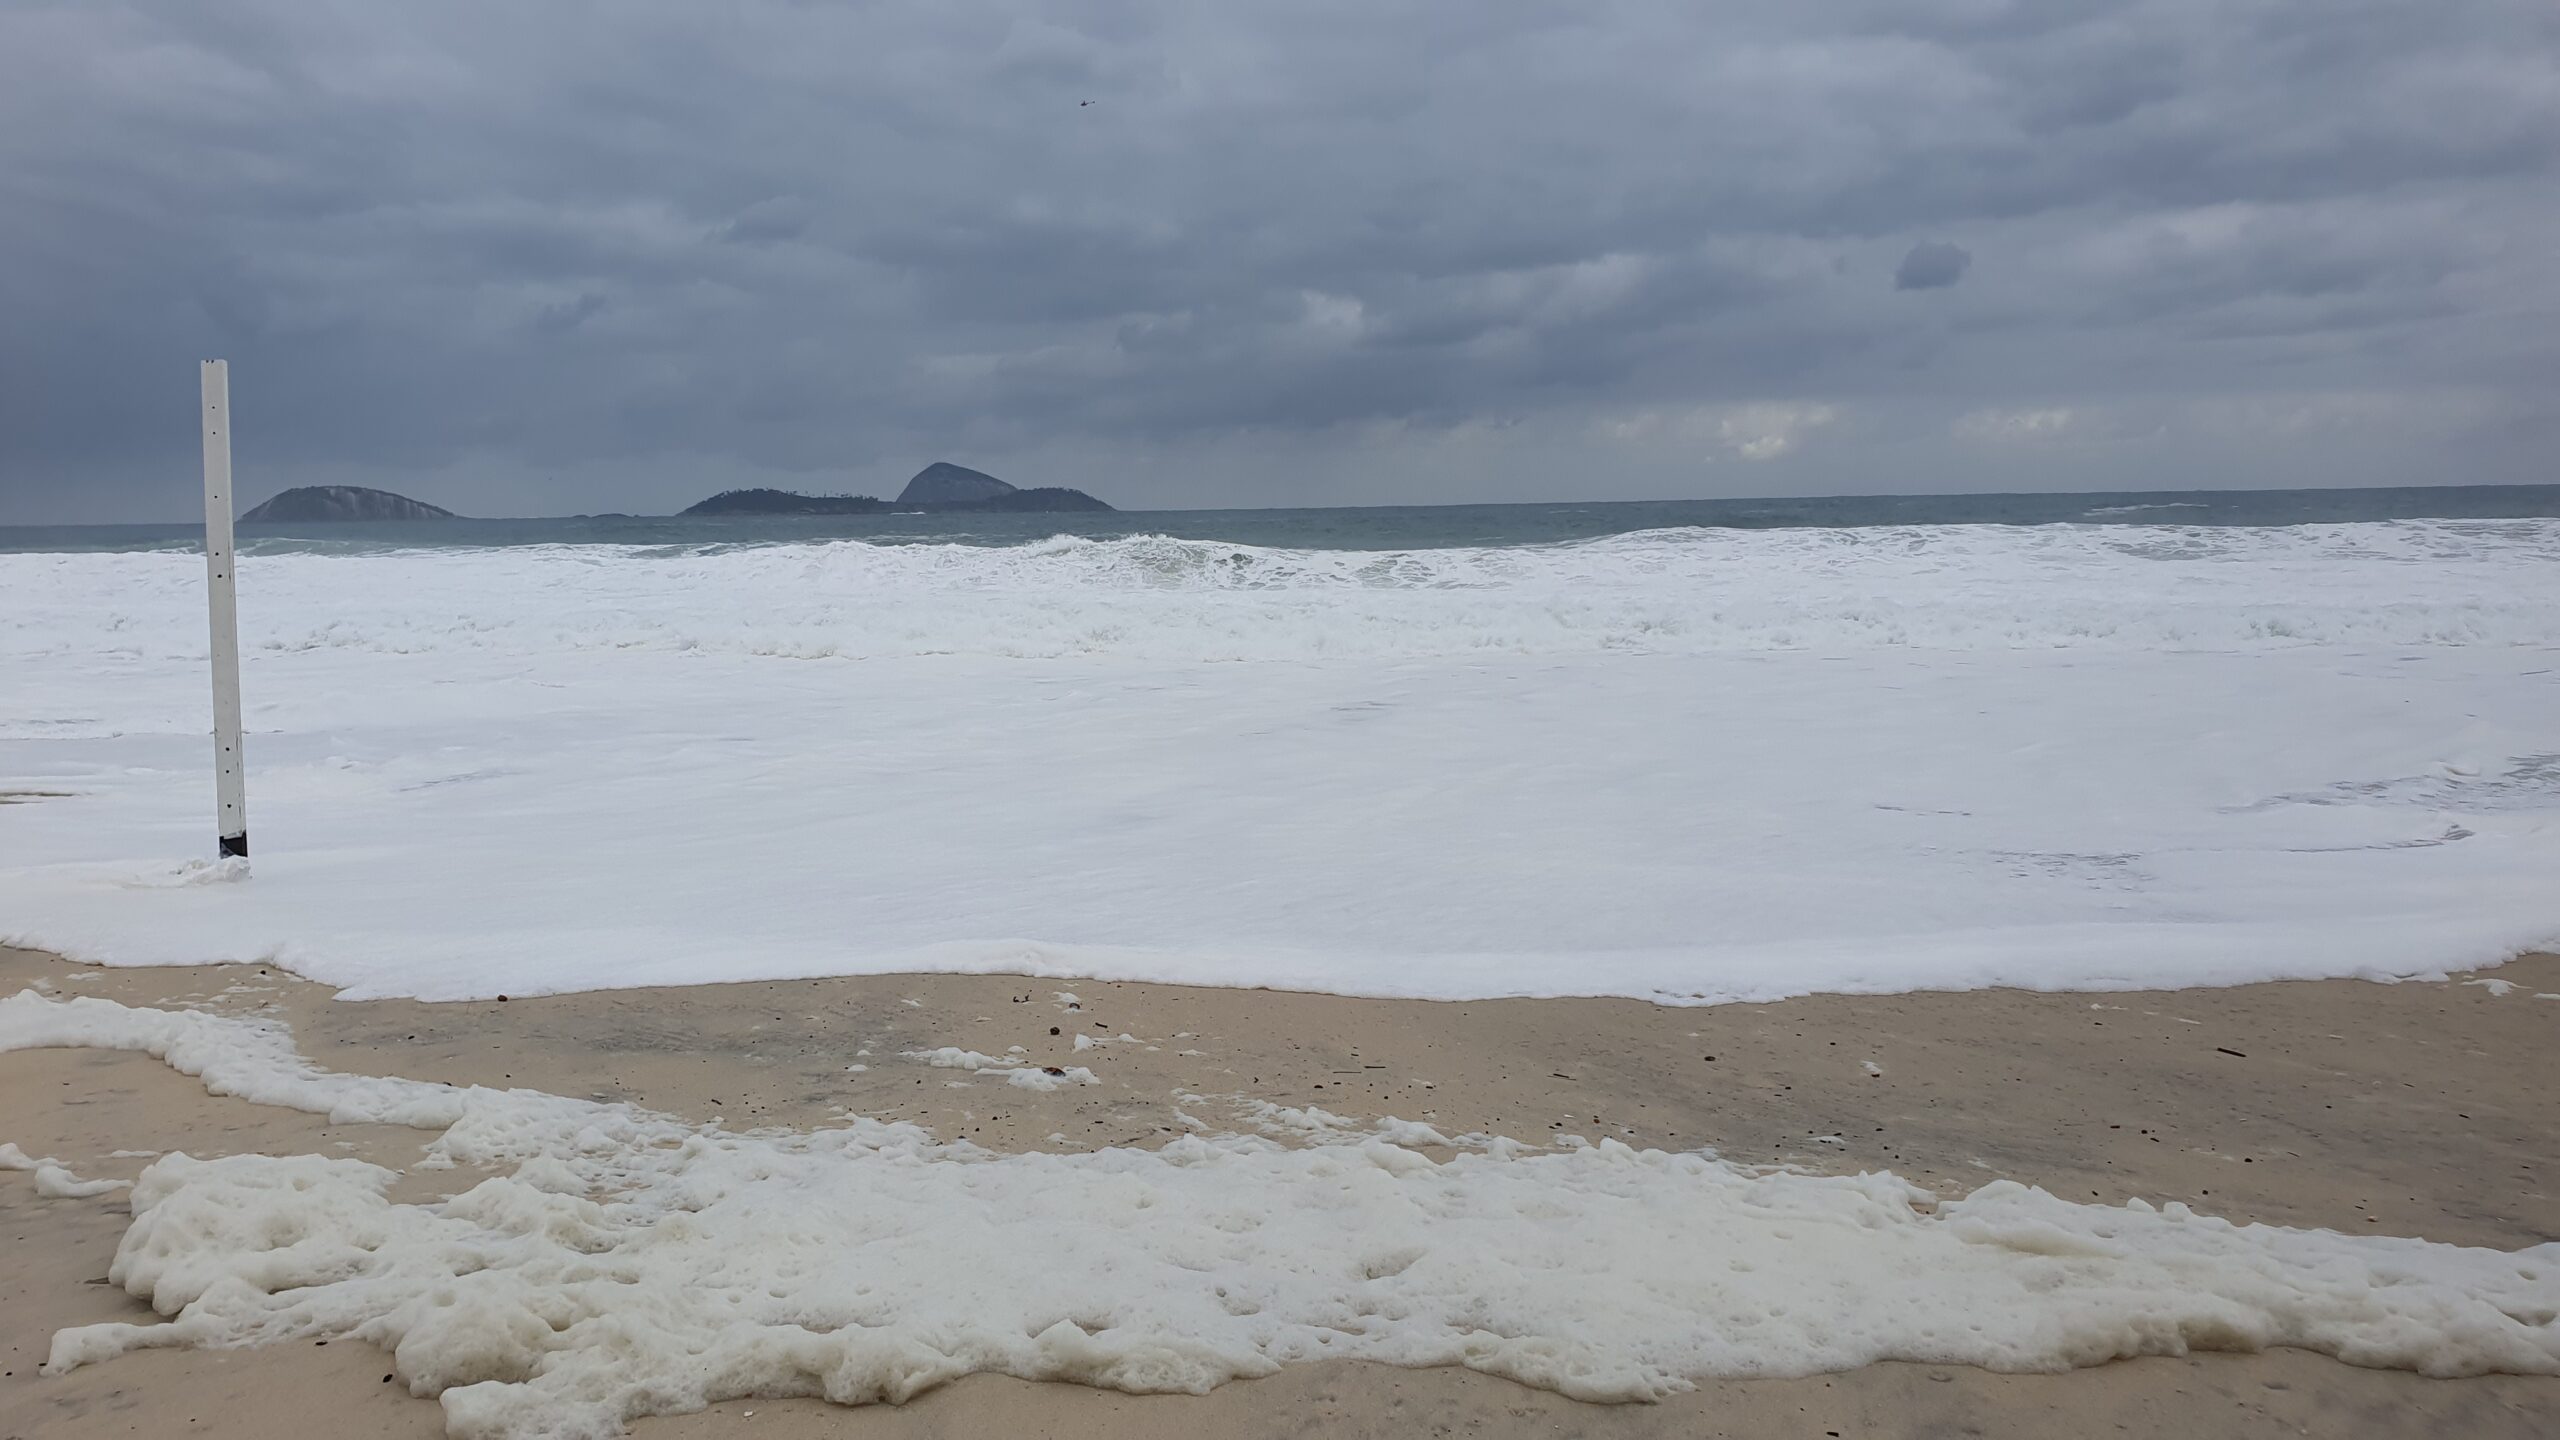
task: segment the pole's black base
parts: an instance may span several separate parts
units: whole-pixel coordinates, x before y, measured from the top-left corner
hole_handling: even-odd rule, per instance
[[[237,835],[226,835],[218,838],[219,855],[224,858],[240,857],[245,858],[249,854],[247,838],[244,832]]]

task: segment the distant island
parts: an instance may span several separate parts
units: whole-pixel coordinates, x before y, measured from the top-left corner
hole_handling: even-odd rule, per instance
[[[938,460],[917,473],[900,494],[898,502],[910,504],[967,504],[994,500],[1021,492],[1009,483],[983,472]]]
[[[685,516],[868,515],[907,512],[940,513],[1030,513],[1111,512],[1114,507],[1082,491],[1061,487],[1020,488],[982,471],[938,461],[917,473],[894,501],[859,495],[808,495],[768,488],[733,489],[710,497],[678,513]],[[388,491],[352,485],[318,485],[287,489],[238,517],[242,525],[436,520],[462,518],[443,508]],[[588,516],[596,519],[632,517]]]
[[[721,492],[682,510],[680,516],[877,514],[893,509],[889,502],[870,496],[836,495],[808,495],[768,488],[749,488]]]
[[[764,488],[734,490],[719,493],[680,512],[684,516],[880,514],[902,511],[933,513],[1011,513],[1110,512],[1114,507],[1079,490],[1061,487],[1018,488],[992,475],[946,462],[935,462],[916,474],[894,502],[858,495],[809,495]]]
[[[458,518],[451,511],[390,492],[358,486],[324,485],[289,488],[240,516],[241,524],[280,523],[402,521]]]

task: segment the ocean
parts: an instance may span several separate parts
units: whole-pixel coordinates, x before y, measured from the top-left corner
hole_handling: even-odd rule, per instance
[[[717,546],[856,540],[884,544],[1015,545],[1063,534],[1102,539],[1149,535],[1276,547],[1368,550],[1547,544],[1639,531],[1691,527],[1750,529],[1944,525],[2163,524],[2261,526],[2419,519],[2560,518],[2560,485],[2040,494],[1959,494],[1332,508],[1146,511],[1044,515],[912,515],[706,518],[614,516],[244,527],[239,538],[248,553],[538,545]],[[201,525],[0,526],[0,553],[187,548],[201,543]]]
[[[1575,993],[1698,1004],[1831,990],[2224,983],[2280,975],[2401,974],[2488,963],[2560,936],[2560,490],[1912,499],[816,522],[500,521],[252,538],[239,568],[254,886],[194,864],[210,847],[203,562],[173,533],[0,553],[0,789],[39,797],[0,807],[0,937],[112,962],[265,955],[360,994],[462,995],[914,969],[1020,972],[1450,998]]]
[[[867,1008],[762,991],[714,1051],[631,1003],[581,1056],[575,1094],[542,1094],[487,1011],[566,1037],[519,1002],[353,1032],[324,1071],[271,1018],[28,990],[0,1000],[0,1050],[73,1045],[152,1053],[228,1098],[434,1131],[427,1158],[480,1182],[443,1202],[395,1202],[391,1171],[338,1155],[159,1157],[137,1182],[123,1280],[180,1318],[64,1331],[54,1368],[144,1345],[396,1335],[400,1373],[475,1435],[611,1434],[630,1415],[725,1396],[894,1397],[974,1368],[1137,1389],[1194,1389],[1319,1356],[1481,1369],[1588,1399],[1650,1399],[1702,1375],[1800,1373],[1887,1358],[2045,1370],[2139,1349],[2285,1342],[2432,1372],[2553,1368],[2554,1258],[2380,1235],[2250,1224],[1997,1179],[1940,1199],[1838,1144],[1860,1102],[1810,1084],[1774,1103],[1801,1152],[1669,1153],[1591,1105],[1503,1106],[1490,1133],[1442,1131],[1462,1032],[1291,1080],[1239,1050],[1214,1008],[1176,1032],[1126,1014],[1116,980],[1444,999],[1592,995],[1692,1007],[1832,992],[2187,989],[2285,977],[2447,978],[2560,940],[2560,515],[2546,490],[2034,497],[830,521],[496,521],[251,536],[238,567],[250,859],[215,861],[203,562],[183,530],[20,533],[0,560],[0,939],[111,966],[257,960],[366,998],[473,1000],[658,985],[882,974]],[[1476,1073],[1611,1075],[1628,1105],[1682,1118],[1826,1069],[1875,1094],[1876,1147],[1924,1095],[1995,1112],[2037,1074],[1910,1038],[1815,1030],[1748,1057],[1609,1047]],[[2256,1098],[2312,1072],[2283,1025],[2193,1018],[2186,998],[2068,1023],[2186,1030],[2198,1084]],[[624,1101],[623,1056],[644,1050],[843,1114],[795,1129],[722,1084],[689,1120]],[[2254,1113],[2167,1171],[2223,1207],[2244,1136],[2291,1133]],[[2052,1121],[1976,1118],[1989,1156],[2045,1155]],[[1008,1001],[929,1004],[914,975],[999,974]],[[2133,1092],[2062,1125],[2162,1127],[2161,1106]],[[1342,1041],[1275,1019],[1268,1054],[1337,1054]],[[2476,1004],[2547,1009],[2551,998],[2488,977]],[[2420,1038],[2395,1045],[2445,1114]],[[88,1153],[170,1140],[93,1132]],[[1178,1060],[1140,1093],[1134,1055]]]

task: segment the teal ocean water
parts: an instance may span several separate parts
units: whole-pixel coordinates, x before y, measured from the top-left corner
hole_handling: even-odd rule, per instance
[[[2560,485],[2038,494],[1969,494],[1234,510],[1123,511],[1104,514],[803,516],[722,518],[605,516],[242,527],[240,543],[246,553],[351,552],[576,544],[694,548],[786,544],[841,539],[886,543],[1021,545],[1063,534],[1100,539],[1150,535],[1296,549],[1397,550],[1546,544],[1663,528],[1850,528],[1890,525],[2013,525],[2096,524],[2259,526],[2399,520],[2560,517]],[[0,526],[0,553],[187,549],[200,544],[200,525]]]

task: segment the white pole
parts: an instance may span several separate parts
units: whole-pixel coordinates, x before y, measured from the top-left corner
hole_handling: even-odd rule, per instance
[[[226,360],[203,361],[201,375],[207,559],[218,817],[218,854],[224,857],[247,856],[241,710],[235,594],[230,411]]]

